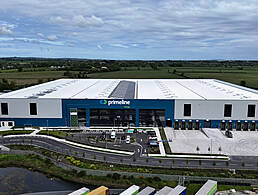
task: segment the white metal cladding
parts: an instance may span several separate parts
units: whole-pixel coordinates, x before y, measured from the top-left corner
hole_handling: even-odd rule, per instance
[[[203,120],[207,119],[212,120],[258,120],[258,101],[246,100],[247,101],[235,100],[175,100],[175,119],[199,119]],[[232,117],[224,117],[224,105],[227,104],[232,104]],[[247,117],[248,107],[249,103],[251,105],[256,105],[256,116],[254,117]],[[191,104],[191,116],[184,117],[184,104]]]
[[[0,103],[8,103],[8,115],[2,115],[1,111],[0,113],[0,118],[13,118],[11,117],[18,118],[62,118],[62,103],[60,99],[26,99],[22,98],[16,99],[5,98],[7,99],[0,98]],[[36,103],[37,105],[37,115],[30,115],[30,103]]]
[[[112,92],[121,81],[132,81],[136,83],[135,94],[134,99],[174,99],[203,100],[258,100],[258,91],[245,88],[225,82],[212,79],[58,79],[60,80],[53,81],[19,90],[0,95],[0,98],[26,98],[49,99],[53,98],[62,99],[66,98],[77,99],[116,99],[116,97],[109,97]]]

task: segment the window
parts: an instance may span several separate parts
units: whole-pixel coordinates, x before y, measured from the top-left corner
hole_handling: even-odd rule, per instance
[[[232,105],[230,104],[225,104],[224,109],[224,117],[231,117],[232,115]]]
[[[8,126],[13,126],[13,122],[8,122]]]
[[[248,117],[255,117],[255,105],[248,105]]]
[[[184,104],[184,116],[191,116],[191,104]]]
[[[8,115],[8,103],[1,103],[1,111],[2,115]]]
[[[37,115],[37,104],[35,103],[30,103],[30,115]]]

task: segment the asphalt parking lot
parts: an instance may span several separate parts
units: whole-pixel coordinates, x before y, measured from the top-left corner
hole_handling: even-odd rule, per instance
[[[116,132],[116,134],[115,139],[111,139],[111,132],[108,131],[104,133],[103,132],[99,132],[87,131],[89,132],[76,133],[67,137],[69,139],[77,142],[91,145],[104,148],[120,150],[131,151],[135,151],[136,148],[135,145],[141,145],[142,151],[138,151],[145,155],[147,155],[149,150],[148,141],[148,137],[151,135],[147,132],[137,132],[132,133],[124,132]],[[125,142],[128,135],[131,139],[130,144]]]

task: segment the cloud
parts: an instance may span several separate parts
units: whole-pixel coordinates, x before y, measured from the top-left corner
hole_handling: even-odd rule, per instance
[[[13,35],[13,30],[15,27],[15,25],[6,23],[7,22],[1,22],[0,20],[0,35]]]
[[[51,41],[55,41],[59,38],[55,35],[49,35],[48,37],[47,35],[47,40]]]
[[[54,17],[51,17],[50,20],[52,23],[63,24],[67,23],[68,21],[69,20],[62,18],[64,17],[58,16]]]
[[[98,50],[99,49],[103,49],[104,48],[100,45],[97,45]]]
[[[51,22],[60,25],[67,25],[74,26],[82,28],[89,27],[99,27],[103,25],[104,23],[105,22],[101,18],[94,15],[89,16],[89,17],[81,15],[75,15],[71,17],[64,18],[60,16],[52,17],[50,19]]]
[[[44,34],[40,33],[37,33],[37,35],[41,38],[45,38]]]
[[[209,56],[212,54],[221,53],[222,50],[227,49],[234,55],[241,52],[237,49],[245,47],[256,48],[258,51],[258,4],[257,0],[195,0],[191,1],[187,0],[143,0],[139,1],[131,0],[107,0],[103,1],[89,0],[75,0],[71,1],[47,0],[42,3],[42,0],[10,0],[1,2],[1,18],[7,19],[4,26],[0,20],[0,35],[10,36],[14,34],[14,27],[6,25],[14,22],[10,13],[14,13],[13,18],[20,18],[15,27],[15,35],[19,37],[35,37],[35,32],[41,32],[36,35],[45,41],[58,41],[62,36],[62,40],[66,43],[70,41],[74,43],[74,50],[95,49],[104,55],[105,52],[99,48],[103,46],[110,46],[110,56],[113,57],[114,51],[128,55],[138,54],[140,49],[145,54],[142,56],[149,56],[149,50],[154,50],[153,55],[159,54],[170,57],[174,51],[180,51],[184,57],[190,51],[198,51],[204,54],[200,56]],[[128,48],[128,50],[122,50],[118,51],[117,48]],[[250,56],[248,52],[244,52],[245,56]]]
[[[82,15],[76,15],[78,16],[74,16],[72,20],[73,25],[80,27],[86,27],[93,26],[98,27],[103,25],[104,23],[102,19],[93,15],[89,17],[85,17]]]
[[[124,48],[129,48],[129,46],[122,44],[110,44],[110,46]]]
[[[37,33],[38,36],[42,39],[44,39],[50,41],[55,41],[59,38],[55,35],[50,35],[46,36],[42,33]]]

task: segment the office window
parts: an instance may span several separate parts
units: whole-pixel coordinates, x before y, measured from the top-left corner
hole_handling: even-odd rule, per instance
[[[35,103],[30,103],[30,115],[37,115],[37,104]]]
[[[191,104],[184,104],[184,116],[191,116]]]
[[[248,117],[255,117],[255,105],[248,105]]]
[[[1,111],[2,115],[8,115],[8,103],[1,103]]]
[[[224,109],[224,117],[231,117],[232,115],[232,105],[230,104],[225,104]]]

